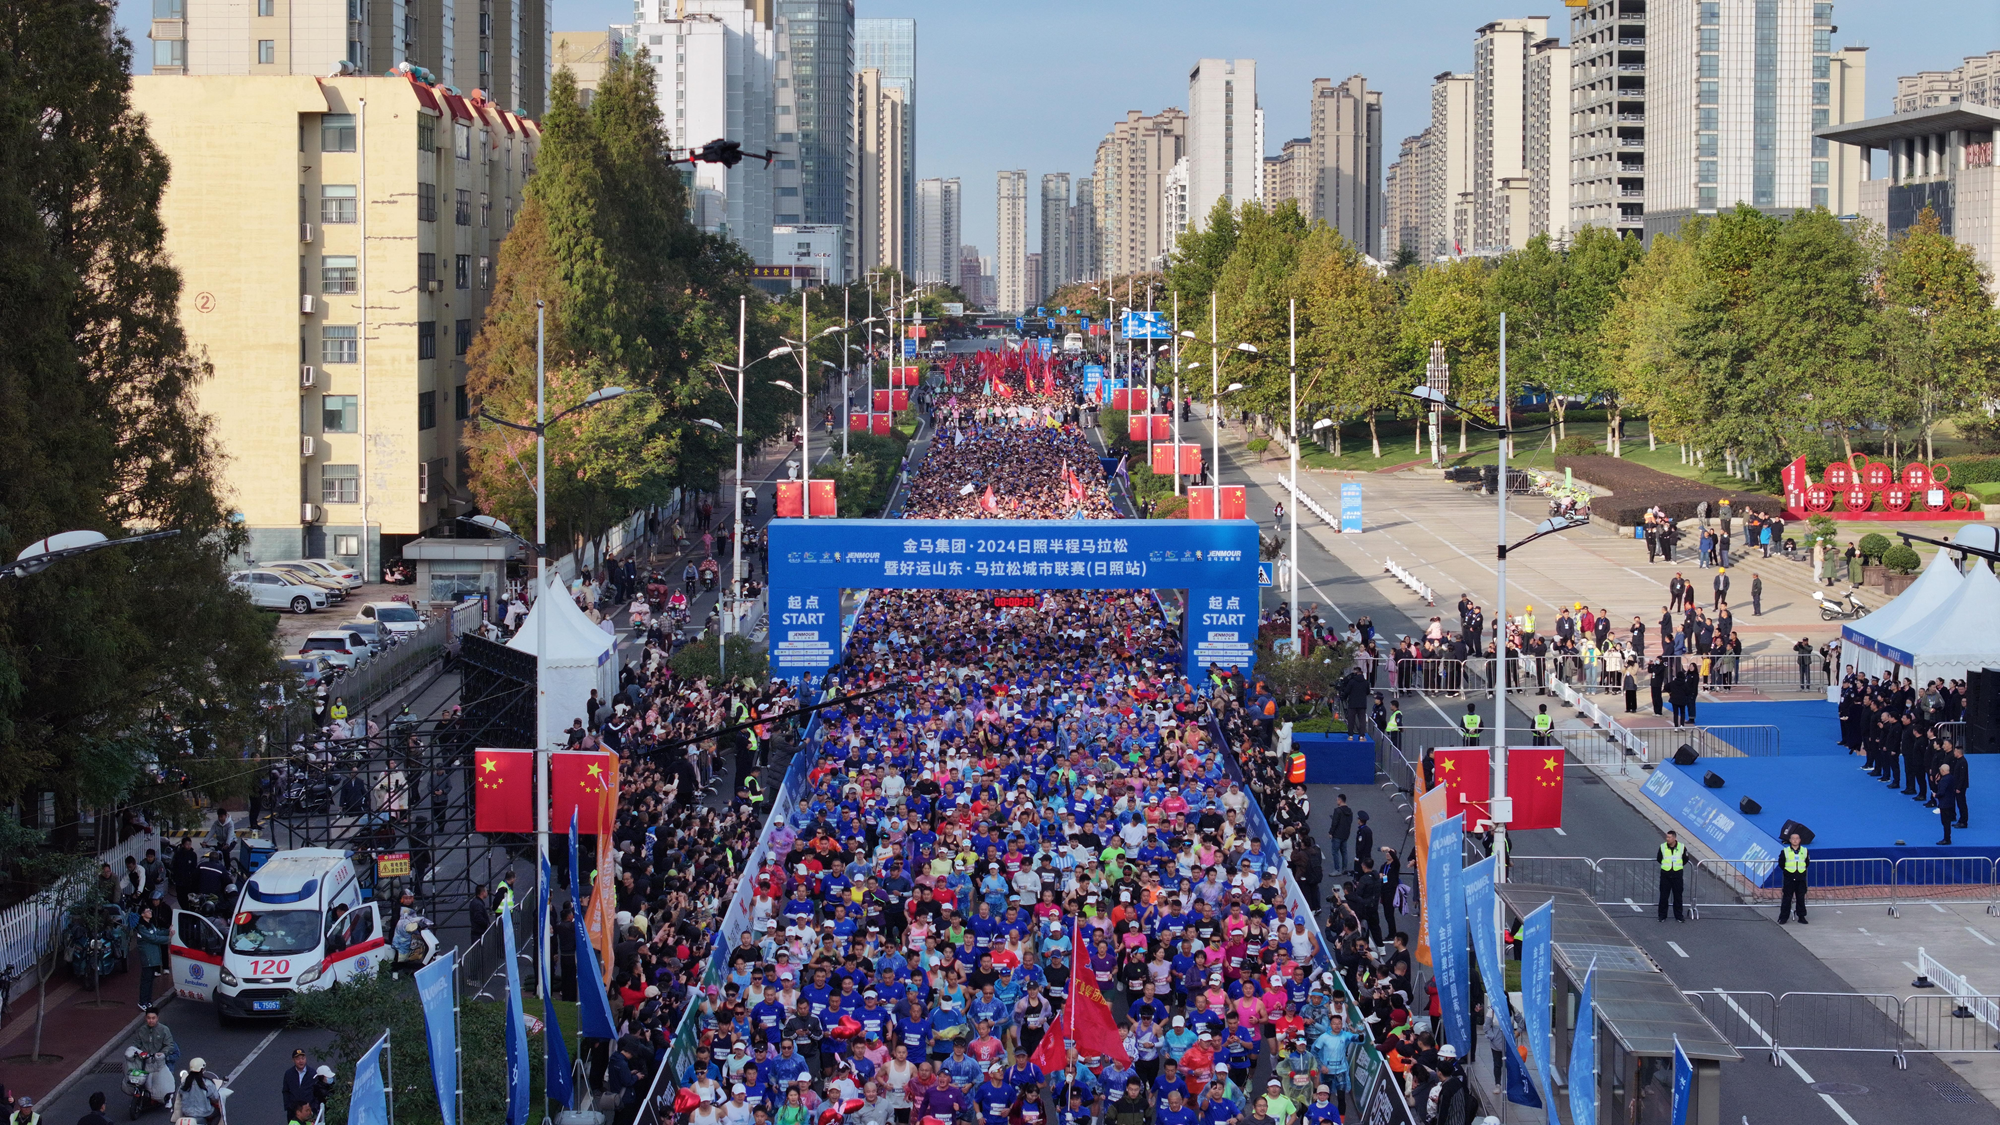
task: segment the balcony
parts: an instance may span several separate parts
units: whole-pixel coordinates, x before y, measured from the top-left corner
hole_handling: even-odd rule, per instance
[[[1647,42],[1645,38],[1641,37],[1621,37],[1617,40],[1617,44],[1622,47],[1633,48],[1641,48],[1645,47]]]
[[[1637,63],[1631,62],[1622,62],[1617,65],[1616,69],[1621,72],[1634,73],[1643,73],[1646,69],[1646,65],[1642,62]]]
[[[182,40],[186,38],[185,28],[187,23],[181,19],[156,19],[151,22],[149,38],[156,41]]]
[[[1628,113],[1622,112],[1615,115],[1615,119],[1619,122],[1643,124],[1646,120],[1646,115],[1643,113]]]
[[[1619,150],[1630,151],[1643,151],[1645,147],[1645,142],[1643,138],[1629,138],[1621,137],[1616,139],[1616,146]]]

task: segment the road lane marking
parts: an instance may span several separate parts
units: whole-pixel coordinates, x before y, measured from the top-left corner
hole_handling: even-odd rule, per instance
[[[1997,945],[1993,940],[1980,931],[1968,925],[1964,928],[1974,936],[1990,946]]]
[[[1931,908],[1940,914],[1949,913],[1947,910],[1937,903],[1930,903]]]
[[[244,1058],[226,1077],[223,1083],[225,1087],[232,1086],[236,1080],[286,1028],[280,1027],[273,1030],[250,1051]]]
[[[1626,897],[1624,901],[1634,912],[1643,913],[1642,909],[1631,897]]]
[[[1566,831],[1559,826],[1556,826],[1552,829],[1560,836],[1565,836],[1567,835]]]
[[[1674,941],[1668,941],[1666,944],[1679,956],[1683,958],[1688,958],[1689,954]]]
[[[1796,1074],[1810,1087],[1815,1081],[1788,1053],[1776,1048],[1772,1038],[1728,993],[1717,990],[1716,994],[1742,1019],[1747,1027],[1772,1048],[1780,1060]],[[1819,1097],[1848,1125],[1860,1125],[1838,1102],[1828,1094],[1818,1093]]]

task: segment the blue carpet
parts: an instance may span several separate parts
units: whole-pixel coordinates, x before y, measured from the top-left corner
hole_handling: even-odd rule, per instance
[[[1969,793],[1970,828],[1954,830],[1951,848],[1935,846],[1942,833],[1939,815],[1858,769],[1859,758],[1793,757],[1788,750],[1783,756],[1758,758],[1705,758],[1692,767],[1659,766],[1646,784],[1646,794],[1694,835],[1728,859],[1775,856],[1779,844],[1776,838],[1786,820],[1796,820],[1812,828],[1817,835],[1810,849],[1814,859],[1980,855],[2000,858],[2000,785],[1976,775]],[[1721,789],[1705,789],[1701,778],[1711,769],[1726,781]],[[1762,806],[1761,813],[1741,814],[1738,801],[1747,795]]]
[[[1697,722],[1704,727],[1769,725],[1780,728],[1781,752],[1784,756],[1846,754],[1847,750],[1839,745],[1839,726],[1836,704],[1820,700],[1769,702],[1714,702],[1704,699],[1697,705]]]

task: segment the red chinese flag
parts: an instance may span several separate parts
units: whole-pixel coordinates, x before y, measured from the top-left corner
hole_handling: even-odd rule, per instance
[[[886,389],[878,389],[873,392],[873,411],[877,413],[887,413],[890,409],[890,391]]]
[[[478,749],[475,754],[474,772],[477,789],[475,800],[475,830],[482,833],[531,832],[536,828],[534,810],[536,785],[534,750]]]
[[[618,760],[616,754],[606,751],[557,751],[550,755],[551,824],[567,825],[574,811],[577,818],[577,831],[582,834],[595,834],[610,827],[611,823],[606,816],[607,805],[615,818],[615,801],[606,802],[605,794],[617,792]]]
[[[837,517],[836,481],[815,479],[811,483],[811,512],[814,517]]]
[[[897,412],[907,411],[909,407],[909,391],[906,387],[893,390],[892,401],[892,409]]]
[[[1156,475],[1172,475],[1176,468],[1176,456],[1179,447],[1171,445],[1154,445],[1151,450],[1151,468]]]
[[[800,518],[803,514],[802,481],[778,482],[775,487],[775,516],[782,518]]]
[[[1464,813],[1467,826],[1489,818],[1490,812],[1491,776],[1490,749],[1476,748],[1438,749],[1433,752],[1433,773],[1435,783],[1445,787],[1446,803],[1445,818]]]
[[[850,430],[864,432],[868,430],[870,425],[870,414],[863,412],[850,412]]]
[[[892,428],[892,415],[885,413],[877,413],[869,415],[871,422],[871,432],[879,436],[890,436]]]
[[[1508,793],[1513,801],[1513,818],[1508,827],[1512,830],[1528,830],[1561,827],[1564,778],[1564,750],[1559,747],[1515,747],[1508,750]]]
[[[1074,1042],[1080,1057],[1096,1055],[1116,1060],[1127,1068],[1133,1064],[1123,1044],[1111,1007],[1098,986],[1081,927],[1073,932],[1072,961],[1069,980],[1069,997],[1060,1016],[1030,1058],[1046,1074],[1054,1075],[1067,1065],[1066,1043]]]

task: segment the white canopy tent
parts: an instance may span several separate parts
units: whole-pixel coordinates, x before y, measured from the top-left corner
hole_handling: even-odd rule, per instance
[[[1894,666],[1900,675],[1920,683],[1936,678],[1962,679],[1968,671],[2000,664],[2000,589],[2000,580],[1983,560],[1974,560],[1952,592],[1927,613],[1911,617],[1852,652],[1855,657],[1868,656],[1885,671]],[[1853,661],[1858,669],[1869,671],[1858,658]]]
[[[1868,675],[1885,675],[1897,662],[1879,651],[1878,644],[1903,626],[1925,617],[1951,596],[1963,583],[1963,577],[1950,552],[1940,550],[1913,584],[1890,602],[1842,629],[1844,660]]]
[[[508,647],[537,656],[546,706],[540,708],[539,745],[548,750],[564,746],[566,729],[574,719],[584,717],[590,692],[596,690],[601,700],[609,699],[618,687],[615,637],[591,622],[554,577],[542,598],[538,598]],[[537,648],[538,638],[545,637],[548,652],[544,656]]]

